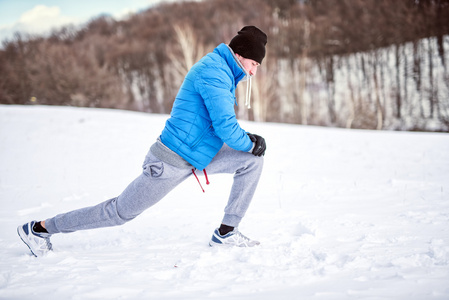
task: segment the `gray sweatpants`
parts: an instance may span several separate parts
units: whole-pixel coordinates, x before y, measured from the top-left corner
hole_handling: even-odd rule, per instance
[[[45,227],[50,234],[71,232],[88,229],[121,225],[133,219],[145,210],[158,202],[173,189],[187,178],[192,175],[192,170],[179,168],[163,162],[158,159],[149,151],[144,161],[142,174],[138,177],[117,197],[103,202],[95,206],[80,209],[58,215],[45,221]],[[234,180],[222,223],[230,226],[237,227],[244,216],[254,195],[263,167],[263,157],[257,157],[252,154],[234,150],[225,144],[212,161],[206,168],[207,174],[227,173],[234,174]]]

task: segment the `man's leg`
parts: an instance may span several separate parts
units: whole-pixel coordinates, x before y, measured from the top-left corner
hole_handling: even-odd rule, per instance
[[[145,210],[160,201],[166,194],[191,175],[191,170],[187,169],[180,169],[164,163],[157,159],[149,152],[145,160],[143,167],[143,173],[132,182],[123,192],[120,196],[106,201],[95,206],[80,209],[58,215],[45,221],[45,226],[49,234],[63,232],[65,233],[80,230],[121,225],[133,219]]]
[[[261,175],[263,167],[263,157],[257,157],[250,153],[234,150],[225,144],[212,161],[206,168],[207,174],[228,173],[234,174],[234,179],[227,205],[225,208],[225,215],[221,223],[232,227],[237,227],[244,216],[251,202]]]
[[[227,246],[250,247],[256,246],[260,244],[258,241],[250,239],[241,233],[237,228],[241,220],[244,216],[254,195],[263,167],[263,157],[257,157],[252,154],[234,150],[226,145],[224,145],[218,154],[206,168],[208,173],[212,174],[217,173],[234,173],[234,180],[228,202],[225,208],[225,214],[220,227],[215,230],[209,243],[210,246]]]

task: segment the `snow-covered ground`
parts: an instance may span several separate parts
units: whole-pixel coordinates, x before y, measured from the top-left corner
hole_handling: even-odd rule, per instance
[[[262,242],[259,247],[248,249],[218,249],[207,246],[210,236],[221,220],[232,178],[226,175],[210,176],[211,183],[203,194],[195,179],[187,180],[162,201],[131,222],[119,227],[56,235],[52,237],[54,251],[45,257],[34,258],[16,234],[16,227],[30,220],[47,218],[59,213],[95,204],[119,194],[140,172],[140,166],[149,147],[160,133],[167,116],[113,110],[28,106],[0,106],[0,299],[313,299],[449,299],[449,134],[347,130],[264,123],[242,122],[244,129],[265,136],[268,145],[263,176],[253,202],[240,227],[243,233]]]

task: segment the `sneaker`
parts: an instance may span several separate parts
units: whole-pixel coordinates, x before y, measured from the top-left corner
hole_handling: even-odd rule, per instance
[[[209,244],[211,247],[216,246],[227,246],[248,247],[252,247],[260,244],[260,242],[253,240],[250,239],[239,232],[237,228],[234,228],[234,230],[222,236],[219,232],[218,227],[214,232],[210,241]]]
[[[34,256],[38,257],[43,255],[52,250],[52,245],[50,239],[51,234],[45,233],[38,233],[33,231],[33,227],[36,222],[35,220],[18,227],[17,230],[18,234],[22,240],[28,247]]]

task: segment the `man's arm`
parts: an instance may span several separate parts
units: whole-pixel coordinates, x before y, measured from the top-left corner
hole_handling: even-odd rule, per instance
[[[248,152],[253,147],[253,143],[247,134],[240,126],[236,117],[234,107],[235,99],[231,91],[232,84],[228,78],[229,76],[223,71],[214,70],[214,72],[204,72],[200,77],[197,83],[198,90],[204,100],[205,104],[210,116],[215,132],[227,145],[236,150]]]

